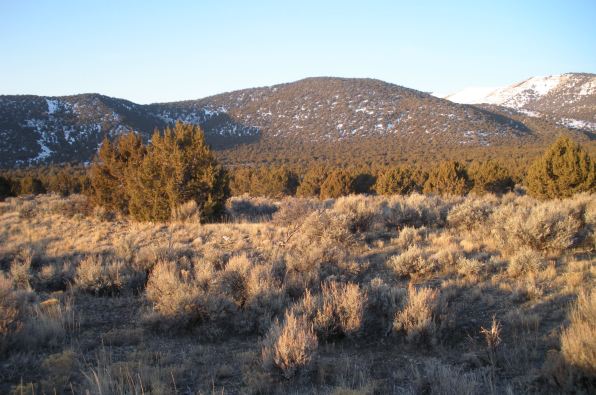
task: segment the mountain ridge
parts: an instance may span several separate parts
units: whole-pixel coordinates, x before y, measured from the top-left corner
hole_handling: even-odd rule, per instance
[[[506,86],[494,88],[471,87],[442,97],[453,102],[465,104],[484,104],[500,106],[510,108],[534,117],[546,117],[557,123],[567,127],[584,129],[596,132],[596,74],[588,73],[566,73],[558,75],[532,77]]]
[[[112,138],[128,130],[137,130],[147,141],[154,129],[161,129],[179,120],[199,125],[205,130],[206,140],[217,150],[230,151],[241,145],[251,150],[285,150],[316,145],[360,144],[374,140],[390,149],[394,147],[477,147],[536,142],[545,133],[541,130],[533,130],[525,125],[523,120],[489,108],[455,103],[417,90],[369,78],[309,77],[301,80],[265,87],[251,88],[217,94],[200,99],[161,103],[143,104],[95,93],[60,96],[0,95],[0,136],[3,142],[0,146],[0,166],[6,167],[35,164],[91,160],[104,137]]]

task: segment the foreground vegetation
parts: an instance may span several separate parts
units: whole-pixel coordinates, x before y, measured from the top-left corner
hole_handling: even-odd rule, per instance
[[[445,197],[415,194],[407,196],[349,196],[331,200],[287,198],[281,200],[241,197],[228,199],[224,223],[199,224],[195,204],[184,205],[168,223],[140,223],[92,204],[85,195],[43,195],[9,198],[0,204],[0,393],[9,393],[251,393],[430,393],[434,394],[591,392],[596,384],[596,295],[594,291],[596,204],[593,194],[580,194],[564,200],[536,200],[519,192],[497,196],[492,194]]]

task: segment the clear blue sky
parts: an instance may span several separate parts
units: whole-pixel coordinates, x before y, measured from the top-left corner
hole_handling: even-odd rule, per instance
[[[311,76],[371,77],[425,91],[452,92],[468,86],[498,86],[521,80],[531,76],[563,73],[571,71],[596,72],[596,0],[531,1],[527,0],[497,1],[290,1],[121,1],[0,0],[0,94],[24,94],[58,95],[95,92],[143,103],[197,98],[232,90],[292,81]]]

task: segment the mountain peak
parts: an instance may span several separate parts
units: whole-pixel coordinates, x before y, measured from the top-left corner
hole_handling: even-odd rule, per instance
[[[513,109],[531,116],[546,116],[557,122],[566,126],[596,131],[596,75],[589,73],[566,73],[561,75],[541,76],[531,77],[523,81],[499,88],[469,88],[443,97],[448,100],[459,103],[496,105]]]

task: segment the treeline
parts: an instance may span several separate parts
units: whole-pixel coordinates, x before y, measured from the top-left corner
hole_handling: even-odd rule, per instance
[[[87,192],[91,186],[87,168],[80,164],[64,164],[60,165],[52,165],[40,167],[31,167],[5,170],[0,172],[0,197],[34,194],[55,193],[65,196],[72,194],[83,193]]]
[[[230,187],[233,195],[247,194],[253,196],[262,196],[277,198],[285,196],[314,197],[323,199],[334,198],[351,194],[378,194],[382,195],[409,194],[414,192],[450,195],[462,195],[469,192],[502,194],[512,190],[516,183],[515,179],[503,165],[496,161],[474,162],[467,166],[455,161],[445,161],[427,169],[405,165],[386,167],[355,167],[339,168],[318,164],[303,169],[294,169],[284,166],[272,166],[253,168],[249,167],[230,169]]]
[[[231,194],[280,198],[287,196],[333,198],[351,194],[407,194],[415,192],[446,195],[482,194],[487,193],[503,194],[512,190],[516,184],[524,185],[529,194],[541,198],[565,197],[581,191],[595,192],[595,168],[593,159],[580,145],[567,137],[561,137],[528,167],[521,168],[518,163],[494,160],[464,162],[450,161],[391,166],[372,164],[339,168],[328,164],[232,167],[225,170],[218,165],[213,153],[205,144],[202,132],[195,126],[177,124],[175,128],[153,136],[151,144],[145,146],[135,133],[121,136],[112,142],[105,140],[91,168],[71,165],[6,171],[0,174],[0,195],[7,196],[53,192],[61,194],[82,193],[89,195],[99,205],[141,220],[170,218],[173,209],[193,198],[204,213],[206,205],[213,214],[221,211],[224,198]]]
[[[595,183],[594,162],[582,147],[569,138],[562,136],[528,167],[520,167],[518,162],[510,162],[494,160],[477,160],[466,163],[455,161],[446,161],[413,165],[381,166],[375,165],[338,168],[332,165],[316,164],[301,167],[279,166],[239,167],[230,169],[230,187],[233,195],[248,194],[254,196],[265,196],[275,198],[286,196],[333,198],[350,194],[408,194],[414,192],[448,195],[464,195],[468,193],[482,194],[487,193],[502,194],[511,191],[516,184],[524,185],[531,195],[542,198],[566,197],[582,191],[594,191]]]

